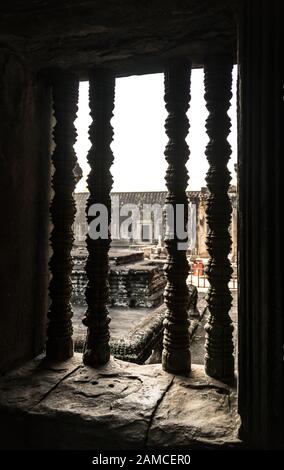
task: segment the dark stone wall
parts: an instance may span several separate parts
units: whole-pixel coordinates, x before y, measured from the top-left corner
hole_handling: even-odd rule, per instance
[[[50,95],[48,87],[42,82],[40,78],[29,70],[23,59],[7,49],[0,49],[0,190],[1,217],[0,244],[0,290],[1,294],[0,323],[0,371],[4,371],[40,352],[43,348],[45,333],[45,316],[47,300],[48,268],[48,211],[50,166],[49,162],[50,132]]]
[[[8,40],[11,45],[22,48],[23,53],[28,54],[32,63],[40,69],[44,67],[58,67],[77,71],[84,77],[89,66],[110,66],[120,75],[162,71],[164,61],[177,55],[189,57],[195,66],[202,65],[204,55],[228,53],[236,60],[236,37],[235,10],[238,0],[154,0],[135,1],[131,0],[60,0],[25,0],[8,2],[2,1],[0,8],[0,40]]]
[[[240,21],[239,130],[239,236],[239,411],[242,421],[241,436],[250,446],[260,448],[284,448],[284,374],[283,347],[284,341],[283,288],[281,255],[283,248],[283,155],[283,20],[281,13],[282,2],[276,0],[264,1],[245,0],[243,4]]]

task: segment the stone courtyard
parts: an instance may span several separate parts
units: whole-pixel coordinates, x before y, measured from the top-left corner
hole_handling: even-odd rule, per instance
[[[110,328],[111,339],[116,341],[130,336],[133,331],[146,319],[147,321],[147,316],[158,309],[134,308],[116,308],[110,307],[109,311],[111,319]],[[192,362],[195,364],[204,365],[204,355],[205,333],[204,327],[208,318],[208,313],[206,309],[207,304],[205,298],[206,292],[199,292],[198,297],[197,308],[201,317],[191,318],[191,350]],[[82,319],[85,311],[84,307],[73,306],[74,314],[73,323],[75,342],[75,349],[82,351],[84,340],[86,333],[86,329],[82,323]],[[234,328],[233,340],[234,340],[235,351],[237,350],[237,290],[231,290],[233,299],[230,314]],[[235,359],[238,356],[235,352]]]

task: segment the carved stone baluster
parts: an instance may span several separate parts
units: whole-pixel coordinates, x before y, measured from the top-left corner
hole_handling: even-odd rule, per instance
[[[183,205],[184,211],[183,220],[178,220],[179,227],[184,229],[187,223],[188,213],[188,201],[186,193],[188,178],[187,170],[185,165],[189,155],[189,150],[185,140],[188,133],[189,123],[186,114],[189,106],[190,94],[190,63],[185,60],[175,60],[168,65],[165,74],[165,104],[168,114],[165,125],[166,133],[169,139],[165,150],[165,154],[168,165],[166,176],[166,180],[168,191],[166,205],[173,207],[174,211],[174,220],[172,225],[168,219],[165,237],[165,244],[168,253],[165,271],[167,278],[167,283],[164,296],[167,309],[165,323],[162,360],[163,369],[171,373],[188,374],[191,369],[191,359],[189,345],[189,290],[186,282],[189,270],[186,254],[187,236],[182,240],[176,234],[177,220],[177,205]]]
[[[53,88],[53,103],[56,122],[53,133],[55,147],[52,157],[54,172],[52,179],[54,194],[51,204],[50,210],[53,227],[50,239],[51,240],[52,254],[50,262],[50,269],[52,277],[49,288],[51,301],[48,317],[46,356],[48,360],[65,360],[73,355],[72,326],[72,313],[70,301],[72,286],[70,277],[72,269],[71,251],[74,239],[72,229],[75,213],[75,205],[73,194],[75,187],[75,176],[73,171],[76,164],[76,156],[73,146],[76,140],[76,132],[74,124],[77,110],[78,92],[79,83],[77,78],[70,74],[59,71],[54,73]]]
[[[210,286],[206,299],[208,304],[209,314],[208,322],[205,327],[206,333],[206,340],[205,369],[207,374],[217,379],[230,382],[234,376],[234,364],[232,334],[233,328],[229,314],[232,298],[228,285],[232,272],[231,264],[228,258],[231,246],[231,237],[229,231],[231,219],[231,205],[228,193],[229,185],[231,178],[227,165],[231,152],[231,147],[227,140],[231,125],[227,112],[230,106],[232,75],[232,65],[229,61],[217,59],[206,63],[204,68],[205,76],[205,94],[206,104],[209,114],[206,122],[206,126],[209,142],[206,148],[206,153],[209,164],[209,168],[206,179],[209,191],[209,196],[207,202],[206,217],[208,225],[207,247],[210,258],[207,268],[207,273]]]
[[[86,239],[88,251],[88,257],[86,265],[86,270],[88,281],[86,292],[87,310],[83,322],[88,328],[83,358],[85,364],[95,367],[105,364],[110,359],[109,332],[109,319],[107,304],[109,296],[109,262],[108,253],[111,240],[109,230],[106,230],[107,238],[100,237],[94,240],[90,224],[94,218],[89,213],[89,208],[94,204],[103,204],[107,210],[107,214],[105,224],[110,224],[111,216],[111,201],[110,194],[113,181],[110,169],[113,160],[113,156],[110,146],[113,135],[113,130],[110,123],[113,113],[114,101],[115,79],[112,73],[107,70],[92,70],[89,75],[90,83],[89,95],[91,114],[93,120],[89,131],[90,139],[92,145],[88,155],[88,161],[91,168],[88,180],[89,196],[86,209],[89,232]]]

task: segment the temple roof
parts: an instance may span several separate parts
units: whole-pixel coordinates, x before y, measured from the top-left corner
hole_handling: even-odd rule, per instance
[[[119,196],[120,205],[129,204],[134,204],[138,205],[143,204],[157,204],[164,205],[167,195],[167,191],[147,191],[143,192],[112,192],[111,195],[112,197]],[[78,202],[84,204],[88,197],[89,192],[82,192],[80,193],[75,193],[75,197]],[[199,198],[201,193],[200,191],[187,191],[187,195],[190,201],[194,201],[194,199]]]

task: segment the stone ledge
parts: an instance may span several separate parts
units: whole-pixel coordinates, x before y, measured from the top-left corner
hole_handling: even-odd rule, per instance
[[[40,357],[18,370],[7,374],[0,381],[0,407],[2,424],[5,434],[1,439],[1,448],[48,449],[140,449],[147,447],[176,446],[207,448],[240,445],[236,437],[237,419],[235,392],[227,386],[208,378],[205,374],[202,366],[193,366],[192,376],[187,378],[168,374],[162,371],[160,364],[139,366],[112,358],[106,366],[96,369],[84,366],[78,353],[74,358],[62,364],[51,365],[43,364]]]

